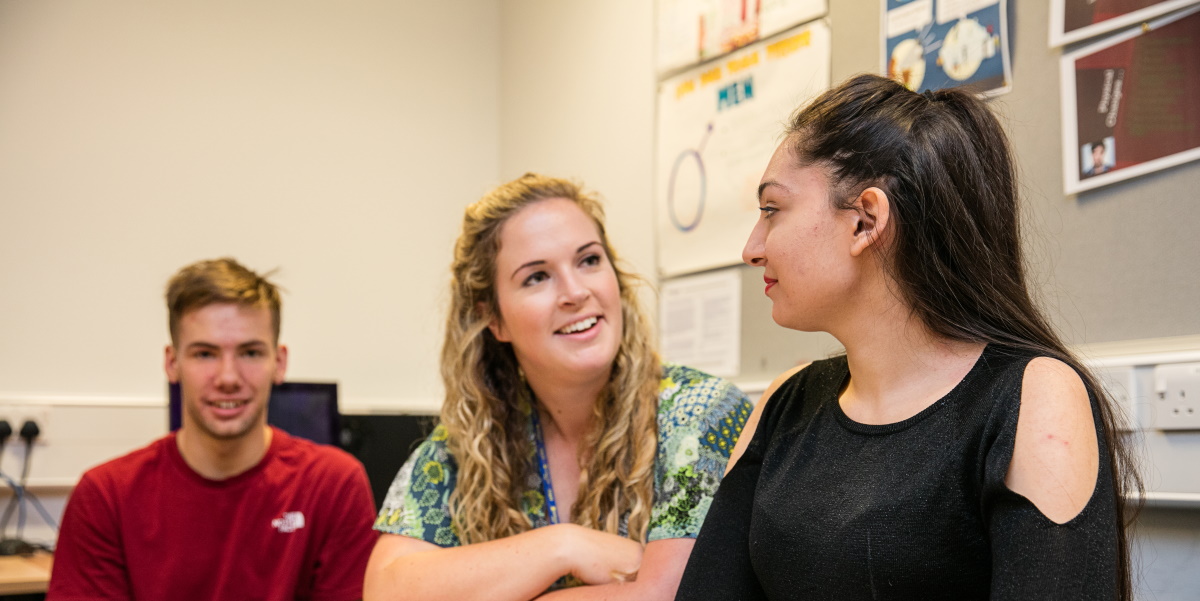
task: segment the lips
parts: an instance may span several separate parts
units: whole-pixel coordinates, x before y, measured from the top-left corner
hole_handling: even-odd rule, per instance
[[[764,275],[764,280],[765,284],[764,294],[769,293],[772,287],[774,287],[778,280],[768,277]]]

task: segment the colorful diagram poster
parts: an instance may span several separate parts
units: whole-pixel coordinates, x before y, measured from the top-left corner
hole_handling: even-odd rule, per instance
[[[1076,193],[1187,162],[1200,159],[1200,71],[1200,5],[1069,53],[1063,57],[1061,89],[1063,124],[1064,186],[1066,194]]]
[[[1200,0],[1052,0],[1050,15],[1050,46],[1055,47],[1079,41],[1099,34],[1142,23],[1181,8],[1200,4]]]
[[[883,72],[915,91],[933,90],[970,84],[980,93],[992,96],[1010,91],[1012,80],[1008,39],[1007,0],[883,0],[883,30],[885,37],[882,60]]]
[[[825,15],[828,11],[826,0],[656,0],[657,46],[656,61],[658,73],[666,74],[716,57]]]
[[[826,23],[819,21],[791,30],[659,83],[658,104],[655,196],[660,270],[665,277],[739,263],[743,245],[758,216],[757,185],[777,144],[787,119],[797,107],[830,86],[830,30]]]

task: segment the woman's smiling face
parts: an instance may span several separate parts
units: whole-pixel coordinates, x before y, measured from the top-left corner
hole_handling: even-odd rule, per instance
[[[495,286],[500,315],[488,326],[498,341],[511,343],[515,355],[527,377],[562,377],[607,378],[622,339],[623,324],[620,292],[616,274],[605,249],[598,227],[589,216],[572,201],[560,197],[535,202],[518,211],[501,226],[499,250],[495,260],[496,274]]]

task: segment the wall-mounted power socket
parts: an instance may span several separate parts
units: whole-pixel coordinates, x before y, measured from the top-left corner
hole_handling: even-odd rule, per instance
[[[35,445],[46,445],[51,438],[47,435],[52,432],[51,423],[52,407],[48,405],[28,404],[30,405],[8,405],[0,406],[0,418],[8,421],[14,431],[8,442],[8,446],[14,446],[21,442],[20,433],[22,427],[26,421],[33,421],[38,425],[39,431],[38,437],[35,441]]]
[[[1200,363],[1175,363],[1157,365],[1154,369],[1154,386],[1155,396],[1153,403],[1155,410],[1154,427],[1161,430],[1200,430]]]

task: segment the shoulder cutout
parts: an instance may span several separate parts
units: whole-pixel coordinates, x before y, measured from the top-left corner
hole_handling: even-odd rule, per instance
[[[797,373],[809,366],[811,362],[800,365],[785,372],[775,378],[757,402],[754,409],[739,436],[738,440],[730,454],[725,473],[728,474],[741,456],[755,434],[760,417],[767,402],[782,384]]]
[[[1008,488],[1028,499],[1049,519],[1060,524],[1068,522],[1082,511],[1090,499],[1097,482],[1099,459],[1097,434],[1088,393],[1079,375],[1069,366],[1059,360],[1047,357],[1038,357],[1030,361],[1024,372],[1018,421],[1013,453],[1005,481]]]

